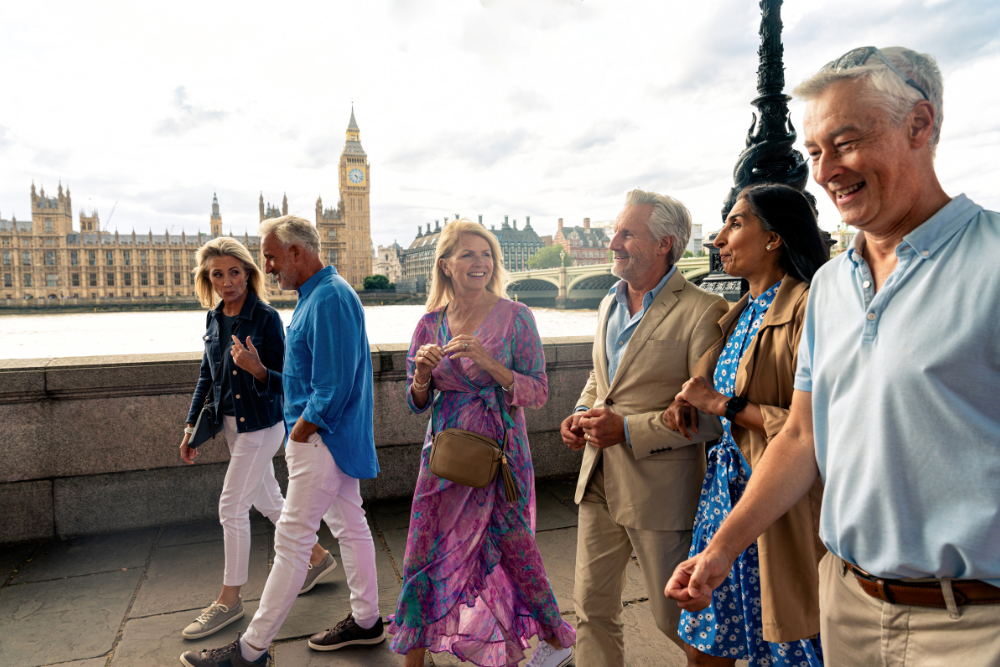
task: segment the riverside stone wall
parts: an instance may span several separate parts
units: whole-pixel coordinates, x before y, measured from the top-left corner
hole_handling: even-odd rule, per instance
[[[178,451],[192,391],[198,376],[200,353],[163,354],[0,361],[0,543],[98,533],[215,518],[229,451],[221,434],[200,448],[196,466],[181,462]],[[405,403],[405,344],[371,346],[375,391],[375,440],[381,471],[377,479],[361,481],[362,495],[367,501],[410,496],[414,488],[427,416],[414,415]],[[543,409],[526,411],[534,468],[538,478],[573,474],[578,470],[581,454],[570,451],[559,439],[559,422],[571,412],[591,369],[592,337],[544,339],[550,397]],[[283,489],[286,475],[281,449],[274,463]]]

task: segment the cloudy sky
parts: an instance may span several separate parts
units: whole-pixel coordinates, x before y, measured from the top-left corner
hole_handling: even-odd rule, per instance
[[[708,232],[719,227],[719,207],[750,122],[756,80],[759,10],[756,0],[704,0],[700,2],[605,0],[371,0],[316,2],[49,2],[3,2],[0,11],[0,218],[28,219],[31,180],[53,194],[59,181],[72,187],[75,213],[97,209],[119,231],[207,230],[213,191],[217,191],[227,232],[256,228],[258,195],[277,204],[286,192],[292,209],[311,219],[318,194],[331,206],[338,198],[337,167],[353,102],[372,173],[372,237],[375,244],[410,243],[418,225],[458,213],[497,224],[505,214],[521,222],[529,214],[538,233],[553,233],[558,216],[572,222],[613,219],[628,188],[639,187],[673,194],[686,203]],[[994,0],[786,0],[783,11],[787,90],[855,45],[904,45],[936,56],[945,76],[945,123],[936,165],[948,193],[965,192],[988,208],[1000,209],[1000,113],[1000,4]],[[840,220],[832,204],[821,198],[821,226],[833,229]],[[792,121],[801,126],[802,104],[792,103]]]

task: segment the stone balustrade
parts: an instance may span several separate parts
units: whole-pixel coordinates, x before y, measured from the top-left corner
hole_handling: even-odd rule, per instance
[[[0,543],[99,533],[215,518],[229,451],[221,434],[200,448],[196,466],[189,466],[180,460],[178,450],[191,395],[197,380],[201,355],[196,353],[160,354],[0,361]],[[427,415],[413,415],[404,401],[406,344],[371,346],[374,380],[374,433],[381,471],[377,479],[361,481],[362,496],[367,500],[408,497],[414,489]],[[536,478],[573,474],[579,469],[580,455],[569,450],[559,439],[559,424],[572,410],[591,369],[592,336],[544,339],[550,397],[543,409],[525,411]],[[281,449],[274,461],[281,486],[287,477]]]

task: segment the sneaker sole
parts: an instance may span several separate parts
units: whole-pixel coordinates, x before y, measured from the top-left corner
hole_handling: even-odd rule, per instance
[[[326,646],[314,644],[311,640],[307,641],[309,648],[318,651],[334,651],[348,646],[359,645],[373,645],[381,643],[385,640],[384,628],[382,633],[379,637],[370,639],[360,639],[333,645]]]
[[[214,628],[200,633],[193,634],[189,634],[182,632],[182,637],[185,639],[199,639],[213,634],[233,623],[241,619],[245,616],[245,611],[241,611],[240,613]],[[188,667],[192,667],[187,662],[182,659],[182,661]]]
[[[307,592],[313,589],[318,582],[322,579],[328,574],[334,571],[337,567],[337,561],[334,559],[332,566],[331,566],[324,571],[318,574],[316,578],[312,582],[310,585],[300,590],[299,595]]]

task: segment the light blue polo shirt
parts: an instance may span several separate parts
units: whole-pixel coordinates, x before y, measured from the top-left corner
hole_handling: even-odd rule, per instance
[[[1000,214],[989,212],[961,194],[906,237],[896,250],[898,264],[877,294],[862,253],[863,235],[859,233],[854,247],[820,268],[812,282],[798,358],[795,389],[812,393],[816,457],[824,488],[820,536],[830,551],[874,575],[887,578],[915,577],[982,579],[1000,587],[1000,254]]]

